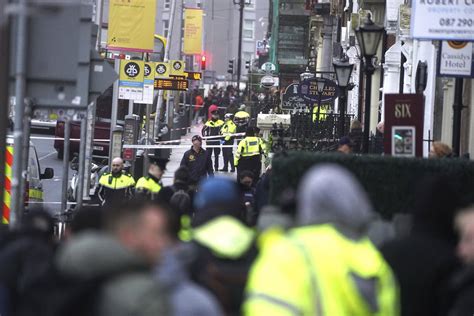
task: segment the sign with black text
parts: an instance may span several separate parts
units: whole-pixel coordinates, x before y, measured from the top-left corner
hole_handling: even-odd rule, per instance
[[[388,155],[403,157],[423,157],[423,137],[424,115],[424,98],[422,94],[385,94],[385,101],[384,136],[384,152]]]
[[[444,77],[474,77],[474,55],[473,42],[455,41],[442,41],[441,48],[439,54],[439,60],[438,75]]]

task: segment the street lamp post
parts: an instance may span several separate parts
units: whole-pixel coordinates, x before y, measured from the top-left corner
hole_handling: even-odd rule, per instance
[[[318,127],[319,127],[320,114],[321,108],[321,101],[323,92],[326,85],[326,79],[321,77],[317,77],[316,80],[317,86],[317,90],[319,97],[318,101],[318,105],[317,118],[316,116]],[[313,115],[314,109],[312,109],[312,111],[311,115]]]
[[[364,68],[366,76],[365,108],[364,119],[364,131],[363,146],[362,150],[364,154],[369,152],[370,123],[370,101],[372,80],[372,76],[375,71],[375,68],[373,64],[373,57],[376,55],[378,46],[384,30],[384,28],[375,24],[372,20],[370,14],[369,14],[364,24],[356,29],[355,33],[356,33],[357,40],[361,50],[361,55],[364,56]]]
[[[246,5],[250,5],[251,4],[251,0],[234,0],[234,4],[238,4],[239,6],[239,33],[238,46],[237,67],[237,90],[240,96],[240,83],[241,78],[242,56],[242,40],[244,13],[244,9]]]
[[[349,63],[349,59],[345,53],[340,59],[333,62],[333,66],[336,74],[336,78],[341,92],[339,99],[339,110],[340,114],[339,121],[339,137],[342,138],[345,133],[345,116],[347,100],[347,90],[353,69],[354,65]]]

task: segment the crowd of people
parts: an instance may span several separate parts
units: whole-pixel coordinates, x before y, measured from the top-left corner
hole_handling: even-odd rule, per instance
[[[183,166],[176,171],[173,185],[156,187],[147,184],[161,176],[166,166],[166,160],[156,159],[152,161],[148,176],[138,180],[135,190],[126,186],[129,177],[122,171],[119,159],[115,159],[111,174],[104,175],[104,182],[120,187],[120,191],[106,193],[103,207],[90,207],[78,210],[59,241],[54,234],[54,220],[45,210],[30,210],[22,219],[17,229],[5,232],[0,237],[0,315],[49,315],[309,315],[472,315],[474,308],[472,297],[474,286],[474,208],[458,204],[457,193],[450,180],[442,177],[433,177],[421,183],[410,232],[391,239],[374,237],[372,226],[377,216],[363,187],[350,172],[337,165],[326,164],[315,166],[306,173],[296,191],[288,189],[271,206],[268,196],[272,171],[270,167],[259,181],[250,170],[242,171],[237,181],[221,176],[205,178]],[[183,157],[184,165],[192,160],[189,156],[200,153],[197,148]],[[209,159],[203,165],[212,170]]]

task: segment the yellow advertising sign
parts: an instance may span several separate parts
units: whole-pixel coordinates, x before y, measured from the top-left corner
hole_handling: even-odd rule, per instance
[[[110,0],[109,7],[109,14],[108,37],[107,47],[114,50],[127,51],[152,52],[154,47],[154,39],[156,7],[156,0]]]
[[[170,66],[168,62],[156,62],[155,65],[155,78],[169,78],[170,70]]]
[[[203,28],[202,18],[203,14],[201,9],[194,9],[186,8],[184,14],[184,41],[183,50],[184,54],[192,55],[195,54],[202,54],[202,26]]]
[[[170,69],[170,76],[174,76],[185,77],[185,72],[184,74],[185,66],[185,62],[181,60],[171,60],[169,61]]]

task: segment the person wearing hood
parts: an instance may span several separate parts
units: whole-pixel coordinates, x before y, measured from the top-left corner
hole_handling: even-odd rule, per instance
[[[150,201],[140,200],[130,200],[116,206],[105,214],[105,232],[86,231],[71,239],[58,250],[56,261],[57,269],[62,276],[71,280],[98,281],[100,285],[92,305],[86,307],[93,310],[93,315],[106,316],[124,316],[129,315],[144,316],[169,315],[168,300],[159,283],[152,278],[152,269],[160,260],[164,249],[169,245],[170,241],[167,234],[167,217],[164,208]],[[71,312],[61,312],[61,308],[70,308],[70,303],[65,306],[59,306],[54,315],[72,315]]]
[[[401,316],[447,315],[446,308],[449,304],[446,293],[449,287],[449,281],[454,272],[461,266],[456,256],[456,237],[453,222],[453,215],[458,207],[459,195],[454,183],[447,176],[435,176],[424,179],[418,183],[413,214],[413,226],[407,236],[397,238],[382,245],[381,251],[397,277],[400,286],[401,310]]]
[[[155,157],[149,157],[150,164],[148,170],[148,175],[140,178],[137,182],[135,189],[136,193],[152,198],[155,198],[161,190],[162,186],[161,179],[166,169],[166,165],[170,159],[165,158]]]
[[[325,315],[329,316],[372,315],[398,315],[397,285],[389,266],[366,235],[367,228],[373,217],[372,207],[364,190],[351,173],[341,167],[334,165],[318,165],[307,172],[300,184],[297,197],[298,207],[295,220],[300,227],[290,230],[285,238],[276,238],[273,243],[267,243],[252,268],[246,290],[246,301],[244,305],[244,315]]]
[[[217,106],[212,105],[209,109],[211,117],[204,125],[201,132],[203,137],[212,137],[205,142],[209,146],[217,146],[208,148],[209,154],[212,158],[212,154],[214,151],[214,170],[218,172],[219,162],[219,157],[221,150],[218,146],[220,145],[220,140],[219,138],[221,129],[225,122],[219,119],[219,115]]]
[[[219,301],[226,315],[240,315],[241,305],[249,269],[257,253],[255,243],[255,235],[253,230],[244,224],[245,208],[243,204],[242,195],[236,182],[224,177],[215,177],[202,182],[194,201],[196,213],[193,222],[193,239],[191,243],[196,255],[190,266],[191,277],[195,282],[211,291]]]

